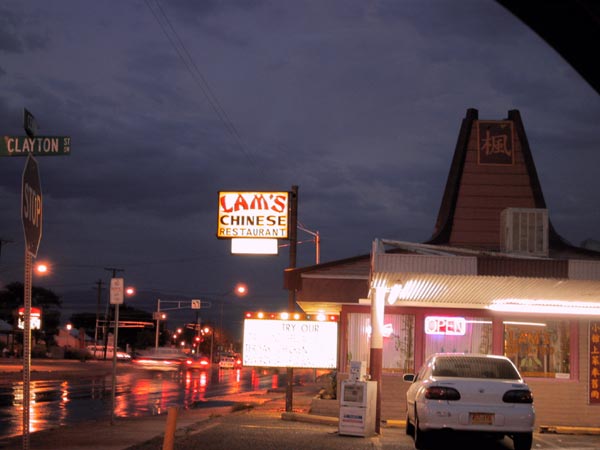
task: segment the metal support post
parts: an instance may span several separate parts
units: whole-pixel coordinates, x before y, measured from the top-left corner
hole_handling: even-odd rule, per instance
[[[296,266],[297,238],[297,221],[298,215],[297,211],[298,205],[298,186],[294,185],[292,188],[290,202],[290,232],[289,239],[290,243],[289,262],[289,268],[293,270]],[[293,368],[288,366],[287,371],[286,400],[286,412],[293,412]],[[296,293],[294,288],[290,287],[288,298],[288,309],[290,314],[293,314],[295,310],[295,297]]]

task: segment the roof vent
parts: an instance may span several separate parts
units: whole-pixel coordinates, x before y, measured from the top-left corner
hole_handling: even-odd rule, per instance
[[[501,249],[503,252],[538,256],[548,256],[548,214],[547,209],[521,208],[506,208],[501,213]]]

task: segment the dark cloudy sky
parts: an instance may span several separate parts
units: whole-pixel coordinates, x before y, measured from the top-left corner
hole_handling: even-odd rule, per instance
[[[598,157],[600,138],[600,98],[560,56],[527,27],[492,0],[431,1],[411,0],[366,1],[214,0],[80,1],[4,0],[0,5],[0,135],[22,135],[23,107],[35,114],[42,134],[72,136],[72,156],[38,158],[44,198],[44,228],[38,259],[48,259],[55,265],[52,275],[40,283],[58,292],[81,291],[80,306],[95,305],[94,281],[110,277],[105,267],[123,268],[126,281],[144,291],[191,297],[227,292],[236,281],[246,281],[252,293],[244,300],[249,308],[287,304],[287,293],[282,288],[282,272],[288,261],[287,248],[277,257],[231,257],[228,242],[215,239],[218,190],[283,190],[300,186],[299,219],[309,229],[320,232],[322,262],[368,253],[375,237],[421,242],[431,237],[462,118],[469,107],[477,108],[481,119],[505,119],[508,109],[520,109],[552,220],[559,233],[574,244],[600,236]],[[22,280],[24,243],[20,212],[20,192],[24,158],[0,158],[0,238],[15,241],[1,247],[0,284]],[[298,265],[314,262],[314,244],[299,245]]]

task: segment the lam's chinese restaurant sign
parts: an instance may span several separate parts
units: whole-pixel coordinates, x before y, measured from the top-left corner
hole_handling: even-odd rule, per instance
[[[600,404],[600,322],[596,321],[590,321],[589,328],[589,374],[589,404]]]
[[[236,238],[271,239],[288,239],[289,211],[289,192],[227,192],[221,191],[219,195],[218,220],[217,237],[225,239]]]

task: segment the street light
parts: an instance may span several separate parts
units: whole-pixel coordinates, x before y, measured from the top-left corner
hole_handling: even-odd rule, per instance
[[[223,335],[223,315],[224,299],[228,294],[232,293],[238,297],[243,297],[247,295],[249,291],[248,287],[245,283],[241,282],[236,284],[232,290],[220,295],[220,303],[221,301],[220,309],[220,313],[219,328],[221,335],[221,341],[223,341],[222,337]]]
[[[210,364],[212,365],[214,361],[213,360],[213,356],[214,336],[214,328],[212,331],[209,327],[205,327],[202,331],[203,334],[206,334],[210,333],[211,335],[210,357]]]
[[[167,316],[167,314],[163,312],[160,311],[160,299],[158,302],[158,311],[154,312],[153,315],[153,319],[156,320],[155,344],[155,350],[159,349],[158,348],[159,340],[159,329],[160,321],[162,320],[166,320]]]
[[[49,268],[48,264],[44,263],[45,262],[41,262],[35,265],[35,272],[39,275],[44,275],[48,274]]]

